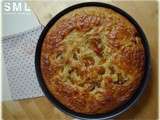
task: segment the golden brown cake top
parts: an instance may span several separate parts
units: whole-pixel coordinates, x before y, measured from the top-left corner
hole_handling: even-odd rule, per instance
[[[138,86],[143,75],[144,67],[144,49],[137,31],[135,27],[124,17],[118,13],[110,9],[99,7],[84,7],[72,11],[60,18],[52,27],[47,34],[45,38],[42,46],[41,57],[41,69],[44,80],[48,88],[53,95],[64,105],[70,109],[77,112],[87,114],[95,114],[108,112],[114,109],[127,101],[131,97],[135,90]]]

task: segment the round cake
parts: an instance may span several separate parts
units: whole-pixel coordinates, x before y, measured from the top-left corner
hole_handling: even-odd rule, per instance
[[[93,7],[84,7],[76,9],[66,14],[59,19],[50,29],[46,35],[42,45],[41,52],[41,58],[40,60],[42,76],[47,87],[54,97],[61,103],[68,108],[76,112],[86,114],[99,114],[109,112],[113,110],[123,104],[130,99],[141,81],[144,71],[144,48],[140,38],[139,34],[133,24],[126,18],[120,14],[111,9],[107,8],[99,7]]]

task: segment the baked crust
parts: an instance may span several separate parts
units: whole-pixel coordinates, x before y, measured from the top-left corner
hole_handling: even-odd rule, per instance
[[[77,112],[87,114],[96,114],[109,112],[126,102],[131,97],[138,86],[142,78],[144,71],[144,49],[137,31],[135,27],[124,17],[118,13],[110,9],[99,7],[84,7],[72,11],[60,18],[52,27],[47,34],[45,38],[42,46],[41,55],[41,69],[44,80],[48,88],[53,95],[64,105],[70,109]]]

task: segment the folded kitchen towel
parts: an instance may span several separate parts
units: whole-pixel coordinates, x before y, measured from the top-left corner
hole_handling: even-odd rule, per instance
[[[33,29],[26,32],[21,33],[4,37],[2,39],[2,46],[4,61],[6,68],[7,75],[9,86],[11,92],[11,96],[13,100],[28,98],[43,96],[43,94],[39,85],[37,79],[35,71],[34,58],[35,60],[35,50],[38,39],[43,28],[41,25],[40,27],[36,28]]]

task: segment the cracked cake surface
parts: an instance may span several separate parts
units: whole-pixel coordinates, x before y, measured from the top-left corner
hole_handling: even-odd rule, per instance
[[[100,7],[81,7],[83,8],[76,9],[66,14],[59,19],[50,29],[46,35],[42,45],[41,52],[41,70],[44,81],[48,88],[55,98],[68,108],[76,112],[86,114],[97,114],[109,112],[113,110],[129,100],[138,86],[143,76],[144,70],[144,48],[139,35],[136,29],[133,24],[123,16],[116,12],[111,9]]]

